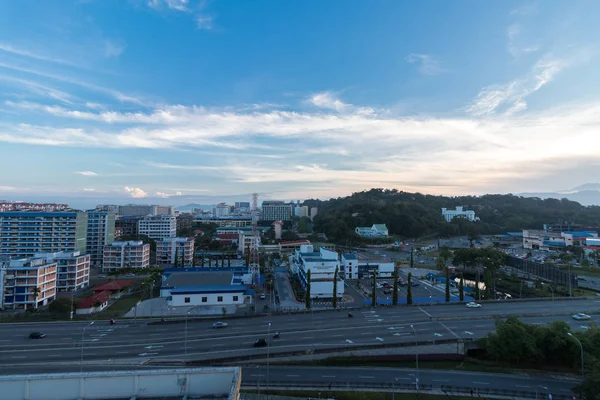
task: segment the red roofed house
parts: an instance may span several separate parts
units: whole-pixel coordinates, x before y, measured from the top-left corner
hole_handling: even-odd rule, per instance
[[[111,280],[111,281],[95,286],[93,290],[97,294],[106,291],[110,293],[111,297],[118,297],[127,289],[133,286],[133,281],[129,280]]]
[[[107,291],[97,292],[94,296],[88,298],[82,299],[77,307],[76,314],[91,314],[96,312],[101,311],[107,307],[109,303],[111,296],[111,292]]]

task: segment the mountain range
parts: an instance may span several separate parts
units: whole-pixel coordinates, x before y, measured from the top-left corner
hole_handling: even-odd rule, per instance
[[[537,197],[542,199],[551,198],[561,199],[566,198],[572,201],[575,201],[585,206],[595,205],[600,207],[600,183],[587,183],[569,190],[565,190],[554,192],[544,192],[518,193],[519,196],[528,197]]]

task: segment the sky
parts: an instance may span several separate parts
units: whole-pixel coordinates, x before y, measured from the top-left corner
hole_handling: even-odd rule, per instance
[[[165,203],[259,193],[261,198],[284,199],[331,198],[377,187],[446,195],[555,191],[600,181],[600,30],[598,1],[502,1],[288,0],[225,1],[213,0],[23,0],[0,2],[0,200],[62,199],[66,202],[143,202],[159,198]]]

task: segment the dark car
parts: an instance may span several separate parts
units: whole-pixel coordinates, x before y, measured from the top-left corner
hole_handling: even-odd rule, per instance
[[[413,287],[418,287],[419,285],[420,284],[416,282],[412,282],[411,285]]]
[[[257,340],[256,340],[253,345],[253,347],[263,347],[267,346],[267,343],[266,339],[262,338]]]
[[[39,332],[33,332],[29,335],[29,339],[40,339],[45,337],[46,335],[45,333]]]

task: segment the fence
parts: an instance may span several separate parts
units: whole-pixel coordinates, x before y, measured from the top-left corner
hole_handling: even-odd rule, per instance
[[[570,282],[571,288],[578,288],[578,283],[577,274],[572,272],[561,270],[561,269],[547,264],[543,264],[518,258],[519,257],[507,256],[507,265],[511,267],[519,270],[527,274],[535,275],[560,285],[569,287],[569,278]]]
[[[299,389],[325,391],[329,390],[334,391],[345,391],[378,390],[392,392],[421,392],[442,393],[446,395],[464,395],[478,397],[485,395],[510,398],[535,399],[542,398],[548,399],[548,394],[552,394],[553,400],[573,400],[571,395],[554,394],[544,390],[536,392],[506,389],[481,388],[461,386],[450,386],[446,385],[436,386],[428,384],[419,384],[417,388],[415,383],[377,382],[326,382],[304,381],[274,381],[272,380],[269,385],[269,389],[286,390],[297,390]],[[264,390],[266,382],[258,380],[249,380],[243,377],[242,384],[243,388],[247,390]]]

